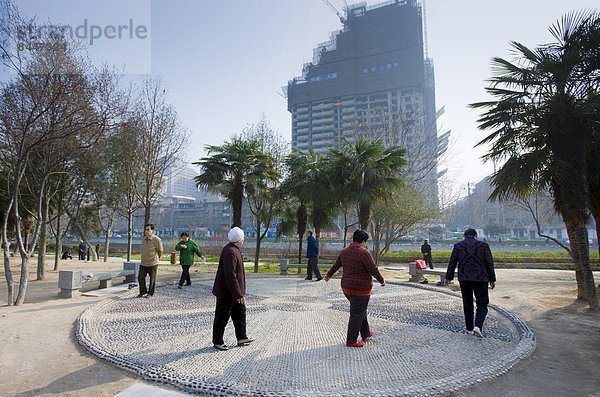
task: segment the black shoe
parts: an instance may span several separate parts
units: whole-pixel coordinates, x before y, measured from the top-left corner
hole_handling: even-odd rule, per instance
[[[317,277],[316,281],[320,281],[324,278],[322,277],[318,278]]]
[[[177,288],[180,289],[184,288],[180,285],[179,284]]]
[[[145,296],[147,294],[143,294],[141,293],[137,295],[137,298],[140,298]]]
[[[252,338],[243,338],[245,339],[238,340],[238,346],[246,346],[254,341],[254,339]]]
[[[313,279],[311,278],[307,278],[309,277],[305,278],[305,280],[309,280],[309,281]]]

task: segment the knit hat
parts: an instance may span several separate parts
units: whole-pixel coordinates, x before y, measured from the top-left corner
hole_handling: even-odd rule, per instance
[[[244,234],[243,230],[238,227],[234,227],[229,231],[228,236],[228,240],[231,242],[237,242],[243,240],[244,240]]]

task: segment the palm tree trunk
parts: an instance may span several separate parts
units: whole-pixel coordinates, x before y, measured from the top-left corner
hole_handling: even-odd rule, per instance
[[[577,285],[577,299],[585,300],[589,303],[591,311],[599,308],[599,303],[596,291],[593,275],[589,261],[589,248],[587,228],[585,224],[575,224],[575,222],[567,222],[565,221],[569,238],[575,266]]]
[[[596,227],[596,241],[598,246],[599,254],[599,258],[600,256],[600,211],[598,211],[593,214],[593,216]]]
[[[233,189],[232,196],[233,198],[231,202],[232,208],[233,218],[233,222],[232,226],[242,227],[242,207],[244,196],[244,186],[243,182],[240,177],[236,176]]]
[[[262,239],[260,234],[261,226],[261,222],[257,222],[256,229],[255,227],[256,233],[256,243],[255,247],[254,268],[254,273],[258,273],[259,269],[259,263],[260,253],[261,243]]]
[[[363,230],[368,230],[368,229],[371,207],[370,203],[360,203],[358,206],[358,215],[360,227]]]
[[[298,208],[296,212],[297,220],[298,247],[298,264],[302,264],[302,255],[303,237],[306,229],[307,223],[307,212],[306,207],[302,202]]]

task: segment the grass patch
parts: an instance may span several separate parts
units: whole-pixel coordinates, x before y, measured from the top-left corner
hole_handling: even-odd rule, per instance
[[[492,251],[495,264],[508,263],[519,263],[528,264],[543,263],[547,264],[554,263],[566,264],[571,262],[569,255],[564,251]],[[418,250],[402,250],[404,251],[390,252],[383,257],[383,261],[397,261],[401,263],[408,263],[418,259],[422,259],[422,253]],[[446,263],[450,260],[451,250],[436,250],[432,252],[432,258],[434,263]],[[590,252],[590,263],[597,265],[600,263],[599,259],[598,252]]]

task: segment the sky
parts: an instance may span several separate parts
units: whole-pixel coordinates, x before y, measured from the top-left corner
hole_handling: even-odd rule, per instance
[[[91,1],[69,0],[15,0],[16,5],[26,14],[46,22],[67,24],[76,29],[88,44],[93,61],[113,63],[126,73],[128,80],[135,81],[150,73],[161,77],[168,87],[168,97],[191,136],[186,159],[194,161],[203,156],[205,145],[218,145],[238,134],[249,124],[254,123],[264,114],[275,130],[291,141],[291,116],[280,90],[292,78],[301,75],[302,65],[312,60],[313,48],[330,38],[331,33],[342,27],[338,17],[320,0],[124,0]],[[450,149],[440,165],[440,169],[448,169],[447,178],[453,191],[465,196],[469,187],[492,172],[493,165],[480,162],[486,148],[473,148],[487,134],[477,129],[478,111],[469,109],[468,104],[487,99],[484,88],[492,74],[489,61],[496,56],[513,60],[509,42],[517,41],[531,47],[553,41],[548,28],[569,11],[598,6],[591,0],[505,0],[501,2],[465,0],[426,0],[425,4],[427,49],[435,65],[436,107],[446,109],[438,121],[439,134],[452,130]],[[344,0],[329,0],[341,11],[344,6]],[[368,0],[369,5],[382,3],[378,0]],[[101,37],[93,38],[102,29]]]

